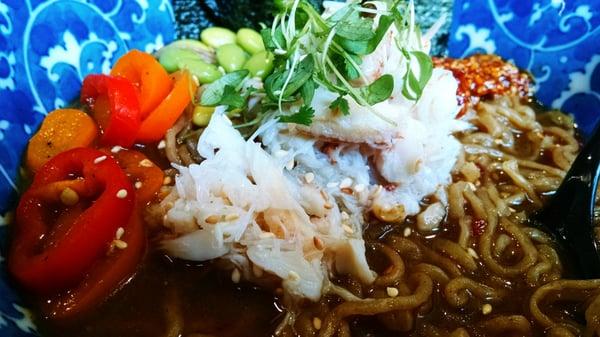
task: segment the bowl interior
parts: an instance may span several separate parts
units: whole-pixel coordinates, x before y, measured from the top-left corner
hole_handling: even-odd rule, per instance
[[[19,170],[22,155],[28,140],[48,111],[64,106],[77,99],[81,81],[87,74],[107,72],[118,57],[131,48],[152,52],[179,36],[197,37],[200,27],[216,23],[222,25],[253,24],[265,17],[264,11],[270,1],[177,1],[174,8],[168,0],[91,2],[60,1],[13,1],[0,2],[0,100],[4,108],[0,112],[0,231],[0,336],[26,336],[37,333],[29,312],[25,309],[7,276],[5,264],[7,232],[18,190],[21,184]],[[600,1],[579,0],[565,1],[547,1],[542,5],[532,1],[508,0],[503,1],[457,0],[429,1],[417,1],[417,11],[425,27],[430,26],[441,16],[448,14],[447,23],[442,28],[435,43],[434,53],[447,53],[453,57],[462,57],[475,53],[494,53],[511,60],[535,76],[537,97],[544,105],[573,114],[584,135],[592,131],[600,115]],[[244,14],[244,19],[232,23],[229,9]]]

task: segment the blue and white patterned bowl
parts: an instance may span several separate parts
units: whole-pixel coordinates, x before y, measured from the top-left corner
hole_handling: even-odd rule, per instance
[[[175,21],[170,0],[53,0],[0,0],[0,336],[24,337],[37,334],[29,311],[19,304],[19,296],[11,287],[4,265],[7,229],[19,184],[18,176],[21,157],[28,140],[47,112],[67,104],[77,98],[81,80],[89,73],[107,72],[118,57],[133,48],[150,52],[175,39]],[[455,0],[453,17],[448,48],[451,56],[459,57],[478,52],[495,53],[512,60],[519,66],[531,72],[537,80],[538,97],[544,104],[574,114],[583,132],[590,132],[600,117],[600,0]]]

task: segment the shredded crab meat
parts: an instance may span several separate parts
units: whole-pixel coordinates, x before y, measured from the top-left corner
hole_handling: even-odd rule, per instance
[[[201,164],[178,168],[179,172],[173,192],[177,194],[177,199],[166,214],[165,225],[180,234],[177,238],[165,240],[162,245],[170,255],[189,260],[202,261],[217,258],[227,259],[243,268],[248,268],[249,262],[281,278],[284,288],[290,294],[315,300],[320,297],[328,266],[333,266],[341,272],[350,272],[367,283],[374,281],[374,273],[370,271],[365,258],[365,250],[360,227],[355,227],[352,234],[344,230],[344,226],[357,226],[359,222],[343,224],[340,210],[335,202],[327,200],[319,189],[309,184],[301,184],[293,177],[285,173],[283,165],[262,149],[258,143],[244,140],[222,113],[215,113],[208,127],[201,137],[198,146],[199,153],[205,159]],[[315,238],[322,243],[322,247],[315,247]]]
[[[179,173],[172,194],[160,205],[167,210],[164,223],[175,236],[164,241],[163,246],[171,256],[199,261],[221,258],[235,265],[246,279],[253,279],[252,267],[258,268],[279,278],[286,293],[296,297],[316,300],[330,288],[329,275],[348,273],[366,283],[373,282],[375,275],[367,265],[362,234],[365,213],[370,211],[383,221],[398,222],[421,211],[420,203],[426,196],[434,196],[435,205],[421,221],[421,230],[430,230],[436,227],[447,206],[446,189],[462,146],[452,134],[471,127],[467,120],[455,118],[460,109],[456,96],[458,84],[451,71],[436,68],[418,101],[407,100],[401,93],[406,67],[405,60],[395,41],[396,28],[392,26],[376,50],[361,61],[362,81],[369,83],[386,73],[393,74],[395,83],[391,98],[369,107],[362,106],[347,95],[350,113],[346,117],[328,108],[338,96],[322,87],[317,88],[311,105],[316,113],[310,126],[278,123],[275,117],[265,120],[252,138],[246,142],[224,115],[224,109],[218,107],[198,143],[198,151],[204,162],[186,167],[177,166]],[[410,40],[411,48],[419,48],[419,41]],[[377,10],[384,10],[383,3],[373,2]],[[428,52],[427,47],[420,47],[422,51]]]

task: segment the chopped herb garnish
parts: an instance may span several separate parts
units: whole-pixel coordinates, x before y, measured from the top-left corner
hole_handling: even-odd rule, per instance
[[[280,122],[289,123],[294,123],[309,126],[312,122],[313,117],[315,112],[313,108],[309,106],[303,105],[299,110],[299,111],[291,115],[280,115],[278,118]]]
[[[379,78],[371,84],[361,89],[368,103],[372,105],[379,103],[389,98],[392,93],[394,85],[394,80],[392,76],[387,73]]]
[[[202,94],[201,99],[201,104],[205,106],[230,105],[226,102],[237,104],[238,100],[232,96],[236,95],[242,97],[239,93],[238,87],[242,84],[243,80],[249,75],[249,71],[245,70],[239,70],[225,75],[211,84],[207,85]]]
[[[421,43],[420,31],[414,22],[414,10],[412,1],[398,0],[384,1],[387,6],[366,9],[358,2],[351,2],[343,5],[328,17],[323,17],[308,0],[275,0],[275,7],[279,10],[270,26],[265,26],[261,32],[265,48],[274,55],[274,71],[265,79],[263,87],[257,91],[263,95],[261,112],[254,117],[242,113],[243,125],[254,125],[268,114],[275,113],[281,122],[310,125],[315,113],[311,106],[317,87],[323,87],[339,96],[329,107],[343,115],[351,114],[349,99],[363,106],[371,106],[386,100],[393,94],[395,81],[391,74],[383,74],[374,80],[364,74],[361,65],[365,56],[373,53],[392,28],[396,30],[393,43],[400,55],[398,63],[406,67],[401,93],[406,99],[419,100],[432,73],[433,66]],[[245,107],[249,92],[242,89],[243,83],[248,77],[248,71],[237,71],[226,75],[206,87],[200,102],[207,106],[226,105],[231,110]],[[371,112],[390,123],[395,123],[371,108]],[[290,114],[283,113],[299,107],[298,113]],[[367,12],[376,16],[367,16]]]
[[[394,90],[394,78],[389,74],[384,74],[368,85],[360,68],[362,57],[374,52],[393,24],[398,31],[395,44],[402,54],[407,68],[402,90],[402,95],[411,100],[419,99],[432,71],[431,59],[422,50],[419,31],[414,22],[414,9],[412,3],[399,0],[389,1],[386,9],[375,9],[378,15],[377,19],[363,15],[364,10],[359,3],[348,3],[327,18],[323,18],[307,0],[277,0],[277,7],[280,11],[276,16],[272,26],[263,29],[261,33],[266,47],[275,54],[275,71],[265,80],[266,104],[276,104],[281,114],[284,105],[291,106],[302,104],[304,108],[296,114],[289,116],[282,116],[280,120],[290,122],[299,114],[304,125],[309,119],[308,109],[317,86],[321,86],[339,95],[330,108],[339,110],[343,115],[350,114],[347,95],[361,105],[370,106],[388,99]]]
[[[407,72],[405,76],[402,93],[407,99],[417,100],[420,98],[425,87],[431,77],[433,69],[433,64],[430,57],[425,53],[418,51],[409,52],[403,49],[403,53],[409,61],[407,63]],[[415,67],[415,62],[419,66]]]
[[[349,110],[349,104],[347,100],[341,96],[340,96],[334,100],[328,107],[332,110],[336,110],[343,114],[344,115],[349,115],[350,111]]]

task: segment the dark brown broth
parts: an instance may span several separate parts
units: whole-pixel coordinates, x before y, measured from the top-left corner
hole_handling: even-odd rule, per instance
[[[177,261],[173,262],[156,252],[148,256],[134,279],[105,303],[87,317],[60,325],[44,319],[38,322],[43,336],[56,337],[165,337],[169,326],[167,310],[180,310],[184,319],[183,337],[198,333],[216,336],[230,337],[239,336],[270,336],[281,314],[274,304],[275,298],[268,292],[248,284],[234,284],[229,274],[217,270],[212,264],[200,265],[192,265]]]
[[[230,272],[221,271],[212,264],[196,265],[170,260],[157,251],[148,254],[134,279],[88,317],[61,325],[42,319],[38,321],[43,335],[50,337],[120,337],[165,337],[169,326],[167,310],[180,310],[183,318],[183,337],[191,337],[195,334],[224,337],[271,336],[283,316],[278,307],[278,300],[271,290],[259,288],[247,283],[233,284]],[[481,309],[483,302],[475,298],[462,308],[457,309],[450,306],[436,286],[429,311],[417,317],[414,326],[418,327],[426,323],[451,330],[459,326],[471,327],[484,319]],[[528,287],[520,276],[510,280],[513,285],[505,300],[494,304],[494,314],[522,314],[528,318],[528,300],[535,288]],[[350,320],[352,336],[366,337],[408,336],[420,336],[418,329],[403,333],[389,331],[374,317],[363,317]],[[402,225],[381,224],[371,220],[365,231],[364,236],[366,243],[381,242],[386,236],[394,234],[402,236],[403,229],[415,222],[410,218]],[[478,259],[479,267],[471,277],[475,279],[502,289],[501,283],[494,284],[494,277]],[[434,236],[455,241],[458,235],[458,225],[447,221]],[[153,145],[139,149],[165,169],[169,164]],[[368,251],[370,265],[376,270],[384,270],[387,262],[383,257]],[[429,247],[432,237],[425,237],[413,232],[409,239]],[[577,316],[572,307],[552,311]],[[529,213],[534,209],[526,203],[515,210]],[[534,326],[533,336],[542,336],[544,331]],[[480,331],[470,329],[472,337],[483,336]],[[528,146],[523,146],[523,157],[531,154]],[[503,256],[504,261],[510,264],[510,260],[519,256]],[[550,159],[543,153],[541,163]],[[500,175],[498,184],[502,185],[505,178]],[[517,142],[526,144],[524,139],[517,137]],[[542,124],[548,124],[546,120],[541,120]]]

